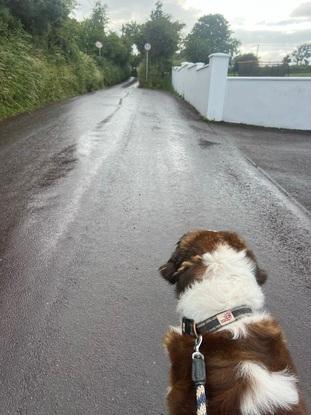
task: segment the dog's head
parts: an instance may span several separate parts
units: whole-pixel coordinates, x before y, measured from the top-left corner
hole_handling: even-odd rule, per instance
[[[196,230],[183,235],[178,242],[175,250],[166,264],[162,265],[159,269],[161,275],[171,284],[176,284],[176,292],[178,296],[188,287],[193,283],[200,280],[205,272],[207,267],[202,260],[202,256],[207,253],[212,253],[219,245],[226,245],[237,251],[245,251],[248,258],[254,262],[255,270],[255,276],[258,284],[263,285],[267,278],[266,272],[259,268],[255,256],[251,250],[249,250],[244,242],[236,233],[224,231]]]

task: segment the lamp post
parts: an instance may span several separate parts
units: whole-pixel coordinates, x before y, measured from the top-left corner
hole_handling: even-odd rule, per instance
[[[147,42],[144,46],[144,48],[146,51],[146,72],[145,79],[147,83],[148,79],[148,71],[149,67],[148,69],[149,63],[149,52],[151,49],[151,45],[148,43]]]

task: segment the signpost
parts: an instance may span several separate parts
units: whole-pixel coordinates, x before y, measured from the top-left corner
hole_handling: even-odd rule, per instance
[[[95,46],[98,48],[99,52],[99,56],[101,56],[101,50],[103,46],[103,45],[100,41],[96,41]]]
[[[151,45],[148,43],[147,42],[144,46],[144,48],[146,51],[146,75],[145,77],[147,83],[148,80],[148,73],[149,57],[149,52],[151,49]]]

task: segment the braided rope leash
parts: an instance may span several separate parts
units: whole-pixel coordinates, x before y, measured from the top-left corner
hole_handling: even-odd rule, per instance
[[[197,415],[207,415],[207,406],[205,386],[206,380],[206,371],[205,366],[204,355],[198,350],[202,342],[202,337],[200,334],[195,341],[194,353],[192,355],[192,379],[195,385],[196,391]]]
[[[206,398],[205,389],[204,385],[196,385],[196,392],[197,410],[197,415],[207,415],[206,404]]]

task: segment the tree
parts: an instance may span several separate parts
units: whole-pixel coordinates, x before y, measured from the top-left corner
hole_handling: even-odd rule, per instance
[[[257,75],[259,66],[258,57],[252,53],[248,53],[246,54],[242,54],[235,57],[233,61],[233,71],[237,73],[241,76],[244,76]]]
[[[145,57],[144,44],[151,43],[151,50],[149,53],[149,73],[148,82],[145,81],[145,73],[144,60],[141,64],[138,71],[140,84],[141,86],[148,85],[149,87],[164,88],[168,88],[170,84],[170,72],[173,60],[173,57],[179,46],[181,35],[181,31],[184,25],[178,21],[173,21],[170,15],[163,12],[163,5],[161,1],[157,1],[155,5],[155,9],[151,11],[150,17],[148,21],[138,27],[124,27],[124,33],[133,36],[136,45],[141,57]]]
[[[129,22],[123,25],[122,26],[121,32],[123,40],[130,46],[132,46],[137,43],[140,35],[141,30],[141,26],[134,21]]]
[[[137,68],[141,61],[142,57],[138,50],[137,45],[138,40],[140,35],[141,26],[134,21],[127,23],[122,26],[121,37],[123,41],[130,51],[129,63],[130,63],[132,70],[132,74],[137,77]]]
[[[93,26],[93,28],[101,33],[102,31],[104,32],[107,25],[109,21],[107,14],[107,5],[103,4],[101,0],[97,0],[92,11],[91,19],[90,19]]]
[[[116,32],[110,32],[105,38],[104,42],[104,47],[102,53],[104,57],[117,64],[121,66],[126,66],[129,62],[131,48],[118,36]]]
[[[106,31],[107,25],[109,20],[107,14],[107,6],[98,0],[95,4],[90,18],[86,19],[82,22],[80,42],[80,46],[84,52],[95,55],[98,53],[95,43],[99,41],[104,44],[105,39],[106,35]]]
[[[68,16],[75,4],[75,0],[22,0],[24,1],[16,0],[3,0],[4,4],[9,9],[13,16],[17,17],[21,22],[26,31],[35,34],[41,34],[48,31],[50,25],[60,25]]]
[[[282,64],[285,65],[289,65],[290,62],[291,64],[291,58],[289,54],[288,54],[284,56],[282,60]]]
[[[61,25],[56,27],[52,26],[49,31],[47,38],[48,48],[52,51],[59,51],[70,61],[75,58],[79,58],[80,49],[79,48],[79,42],[81,35],[81,22],[79,22],[73,18],[68,17]]]
[[[219,14],[209,14],[200,18],[193,28],[190,34],[185,39],[183,54],[188,61],[197,62],[208,62],[210,54],[219,52],[228,53],[232,55],[238,51],[239,41],[232,37],[232,32],[229,27],[229,24],[223,16]]]
[[[299,65],[303,64],[308,65],[309,63],[309,61],[311,57],[311,41],[310,43],[306,43],[301,45],[296,49],[293,52],[291,56],[298,66]]]
[[[144,46],[148,41],[152,46],[150,57],[153,62],[159,63],[163,66],[169,67],[172,61],[173,56],[177,49],[180,41],[180,32],[184,25],[178,21],[172,21],[171,16],[163,12],[163,2],[157,1],[154,9],[151,13],[150,18],[145,24],[141,25],[140,31],[138,34],[136,44],[140,53],[144,53]]]

